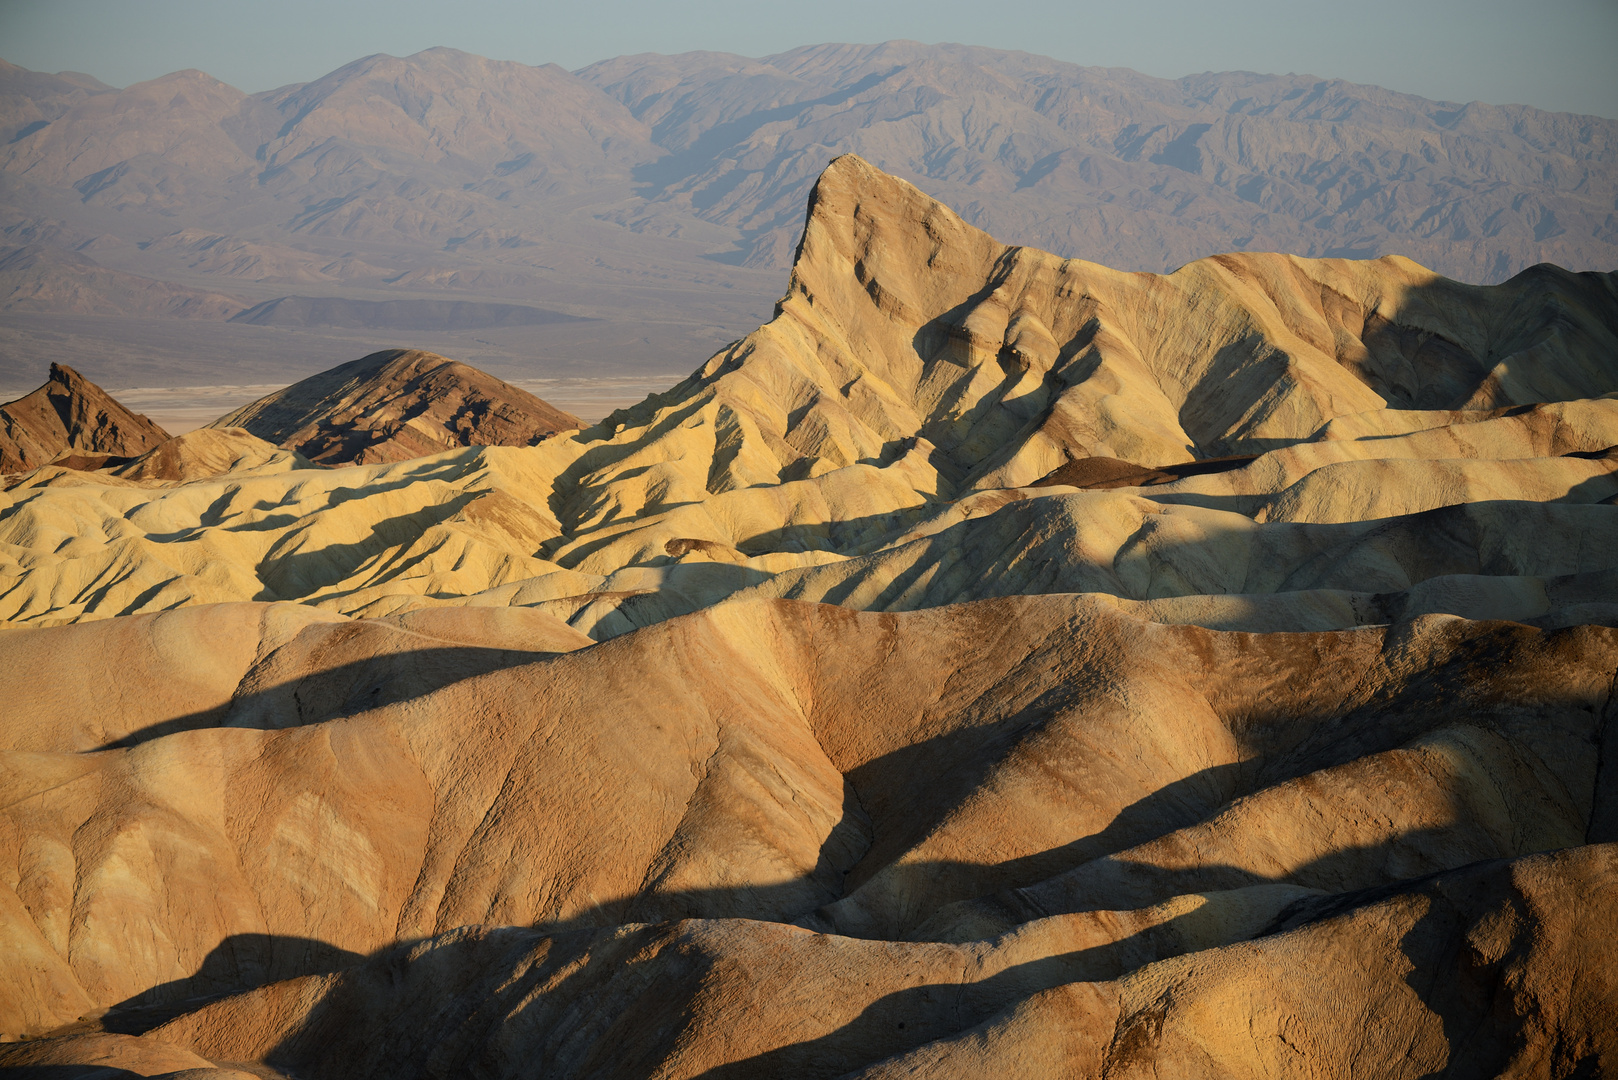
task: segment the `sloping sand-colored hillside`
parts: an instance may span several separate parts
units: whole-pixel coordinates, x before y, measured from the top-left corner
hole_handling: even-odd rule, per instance
[[[824,172],[777,316],[669,389],[592,427],[542,437],[471,373],[423,352],[368,356],[109,469],[40,468],[9,478],[0,511],[0,1015],[0,1065],[149,1075],[770,1077],[1599,1075],[1617,1068],[1618,704],[1618,282],[1539,266],[1498,287],[1465,287],[1397,257],[1367,262],[1230,254],[1150,276],[1003,246],[904,182],[843,156]],[[452,439],[467,385],[491,400]]]

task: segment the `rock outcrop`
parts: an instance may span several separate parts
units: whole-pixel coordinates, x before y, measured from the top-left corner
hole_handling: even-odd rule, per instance
[[[129,459],[146,453],[170,436],[149,420],[124,408],[104,391],[65,365],[51,364],[49,381],[25,397],[0,405],[0,473],[14,473],[37,468],[67,453],[77,457],[75,467],[96,467],[112,459]]]
[[[9,900],[5,1029],[40,1032],[110,1008],[93,1025],[220,1061],[264,1061],[297,1076],[510,1072],[539,1054],[558,1075],[837,1075],[916,1053],[944,1076],[977,1075],[982,1054],[1096,1055],[1168,1072],[1197,1044],[1229,1066],[1288,1052],[1340,1076],[1368,1052],[1391,1056],[1379,1075],[1422,1074],[1451,1060],[1600,1062],[1612,1055],[1606,924],[1617,868],[1607,723],[1618,638],[1607,626],[1556,632],[1437,616],[1340,633],[1249,635],[1153,624],[1092,597],[1036,595],[887,616],[786,601],[720,607],[596,645],[553,618],[519,609],[450,609],[358,623],[295,605],[220,605],[0,636],[5,664],[36,676],[5,687]],[[1343,1001],[1380,1010],[1400,1040],[1374,1039]],[[115,676],[130,709],[101,710],[96,685]],[[1227,1042],[1222,1018],[1257,1011],[1255,1029]],[[1454,1041],[1489,1016],[1488,1038]],[[77,694],[49,691],[80,672]]]
[[[368,464],[405,460],[464,446],[531,446],[562,432],[580,429],[584,422],[529,393],[457,361],[418,350],[384,350],[323,372],[240,408],[210,425],[217,428],[239,427],[323,465]]]
[[[1618,444],[1618,302],[1611,277],[1541,268],[1499,287],[1464,286],[1398,261],[1221,256],[1166,276],[1131,274],[1002,245],[907,184],[848,157],[829,167],[818,188],[789,290],[770,324],[712,358],[686,381],[598,425],[532,445],[470,447],[417,457],[463,441],[530,443],[550,422],[532,404],[509,424],[502,418],[525,395],[471,369],[422,353],[379,353],[263,399],[216,422],[335,464],[359,454],[397,462],[321,474],[239,475],[202,497],[200,487],[113,492],[40,472],[10,494],[16,511],[0,525],[0,615],[23,622],[162,609],[175,603],[277,599],[313,602],[346,614],[382,614],[444,603],[542,604],[598,638],[727,599],[788,597],[891,610],[1042,591],[1098,591],[1151,606],[1153,617],[1232,629],[1326,629],[1422,610],[1548,620],[1581,603],[1610,604],[1618,486],[1608,448]],[[57,581],[114,577],[107,591],[63,592]]]
[[[1618,1068],[1614,926],[1618,908],[1618,299],[1612,276],[1538,268],[1495,288],[1464,287],[1407,262],[1222,255],[1165,276],[1126,274],[996,242],[906,183],[845,157],[820,177],[787,293],[774,319],[670,389],[587,430],[412,455],[469,402],[500,399],[430,353],[382,353],[278,394],[113,471],[33,470],[0,497],[0,671],[0,756],[0,1034],[0,1067],[118,1067],[146,1075],[779,1077],[1600,1075]],[[366,448],[402,459],[323,470],[268,439],[328,461]]]

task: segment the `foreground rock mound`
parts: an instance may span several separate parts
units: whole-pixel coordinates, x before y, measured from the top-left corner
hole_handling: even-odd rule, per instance
[[[0,405],[0,473],[13,473],[37,468],[67,453],[77,458],[75,467],[95,467],[110,458],[125,459],[139,456],[169,438],[168,434],[147,418],[127,410],[103,390],[66,365],[52,364],[48,382],[25,397]]]
[[[1341,633],[1253,635],[1154,625],[1092,598],[1052,594],[885,616],[784,601],[719,607],[595,645],[554,619],[525,610],[461,608],[355,622],[292,605],[223,605],[0,636],[0,661],[38,681],[6,686],[4,864],[18,868],[4,892],[3,1030],[41,1032],[111,1008],[87,1029],[134,1035],[217,1062],[263,1061],[298,1076],[519,1075],[538,1057],[553,1075],[837,1076],[903,1053],[937,1076],[980,1076],[987,1061],[1046,1071],[1067,1060],[1110,1075],[1176,1071],[1198,1045],[1232,1075],[1292,1052],[1337,1076],[1371,1054],[1378,1075],[1422,1075],[1451,1063],[1610,1062],[1611,924],[1618,865],[1611,688],[1618,632],[1601,626],[1554,632],[1440,616]],[[109,712],[92,688],[115,676],[131,708]],[[1343,1000],[1382,1014],[1375,1038]],[[1452,1038],[1488,1017],[1487,1038]],[[1227,1016],[1244,1017],[1242,1039],[1226,1038]]]
[[[674,387],[583,432],[411,456],[432,431],[487,433],[495,390],[455,391],[452,362],[420,353],[379,353],[109,471],[33,470],[0,495],[1,669],[0,749],[0,1034],[40,1036],[0,1051],[0,1065],[311,1077],[487,1076],[772,1077],[1600,1075],[1617,1071],[1618,696],[1618,296],[1612,276],[1538,268],[1494,289],[1463,287],[1410,264],[1229,255],[1161,276],[1128,274],[997,243],[903,182],[844,157],[820,178],[788,292],[773,320]],[[273,438],[327,461],[368,452],[409,459],[320,470]]]
[[[362,464],[404,460],[456,447],[487,445],[530,446],[556,434],[584,427],[582,421],[531,394],[459,362],[418,350],[385,350],[323,372],[240,408],[210,425],[219,428],[238,427],[323,465]]]

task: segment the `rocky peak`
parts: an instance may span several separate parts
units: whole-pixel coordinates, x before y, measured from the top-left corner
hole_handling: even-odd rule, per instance
[[[52,363],[46,383],[28,395],[0,406],[0,472],[10,473],[34,469],[70,452],[77,458],[94,459],[97,466],[114,459],[129,459],[143,454],[169,438],[168,433],[142,415],[129,411],[94,383],[66,365]]]
[[[533,445],[556,434],[584,427],[582,420],[521,389],[466,364],[424,350],[384,350],[325,371],[244,406],[210,425],[217,428],[238,427],[324,465],[365,464],[409,459],[465,445]]]

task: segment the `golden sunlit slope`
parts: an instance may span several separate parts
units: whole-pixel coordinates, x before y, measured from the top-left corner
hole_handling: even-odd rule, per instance
[[[453,609],[356,622],[299,605],[224,605],[0,635],[0,662],[36,677],[5,686],[4,889],[3,1030],[41,1032],[112,1006],[100,1029],[144,1030],[214,994],[295,979],[197,1013],[146,1036],[218,1061],[265,1060],[296,1075],[393,1075],[418,1053],[612,1061],[624,1076],[667,1056],[672,1076],[752,1060],[756,1075],[832,1075],[962,1033],[1006,1008],[1038,1010],[1051,987],[1098,1003],[1083,1023],[1103,1044],[1130,1026],[1116,1001],[1129,985],[1199,985],[1215,996],[1257,983],[1273,938],[1234,953],[1212,951],[1431,886],[1408,878],[1607,839],[1613,826],[1607,703],[1618,640],[1603,626],[1553,632],[1437,616],[1341,633],[1246,635],[1150,624],[1096,598],[1043,595],[886,616],[783,601],[723,606],[595,645],[550,617],[517,609]],[[1591,973],[1553,997],[1516,997],[1507,1012],[1541,1031],[1576,1031],[1600,1004],[1592,912],[1551,906],[1546,931],[1500,929],[1471,975],[1486,988],[1516,979],[1501,959]],[[1446,915],[1411,937],[1421,899],[1382,920],[1376,963],[1329,955],[1366,946],[1355,929],[1332,930],[1304,967],[1344,993],[1393,993],[1399,947],[1442,956],[1464,933]],[[713,970],[775,971],[776,990],[719,992],[696,1016],[621,1047],[615,1019],[703,994]],[[591,977],[543,976],[542,1010],[525,1021],[453,1019],[507,1011],[499,984],[583,950]],[[1548,863],[1477,871],[1492,889],[1569,874],[1601,889],[1613,872],[1610,844]],[[1476,1006],[1409,998],[1401,1022],[1427,1032]],[[737,920],[681,929],[703,942],[654,960],[668,931],[631,925],[675,918]],[[579,1008],[602,1016],[564,1051],[549,1044],[561,1016]],[[969,1007],[928,1005],[927,984],[977,986]],[[1193,1010],[1177,1020],[1192,1041],[1222,1038],[1218,1022]],[[1329,1046],[1348,1036],[1323,1016],[1295,1021]],[[868,1007],[906,1024],[869,1030]],[[129,707],[110,708],[97,687],[112,684]],[[354,1027],[334,1049],[320,1024]],[[1039,1040],[1078,1037],[1051,1019]],[[408,1040],[386,1018],[416,1017]]]
[[[1400,592],[1438,575],[1496,575],[1537,581],[1612,571],[1614,474],[1618,402],[1601,396],[1618,380],[1618,304],[1610,277],[1539,269],[1500,287],[1462,287],[1395,258],[1366,263],[1223,255],[1165,276],[1130,274],[1000,245],[909,185],[843,157],[821,179],[781,313],[677,386],[592,428],[526,449],[469,449],[355,470],[233,474],[163,488],[42,470],[0,498],[0,615],[43,623],[225,600],[299,600],[358,615],[443,603],[544,604],[598,636],[743,593],[898,609],[1027,591],[1103,591],[1140,601],[1223,593]],[[360,360],[221,419],[340,461],[362,441],[381,458],[431,450],[432,440],[400,441],[424,423],[448,442],[466,413],[469,442],[516,405],[473,406],[499,390],[440,393],[433,373],[466,366],[405,352]],[[1257,458],[1207,463],[1174,482],[1075,495],[1062,477],[1101,457],[1150,468],[1230,454]],[[1313,598],[1224,625],[1319,629],[1322,603],[1340,626],[1365,621],[1348,600]],[[1403,519],[1435,512],[1464,525],[1394,551],[1381,539]],[[1545,615],[1560,603],[1529,582],[1538,599],[1472,603],[1465,614]],[[1164,618],[1236,618],[1229,602],[1181,608]]]
[[[418,449],[383,430],[434,396],[406,393],[452,363],[423,352],[374,355],[99,473],[48,466],[11,478],[0,503],[0,671],[0,758],[0,1035],[0,1065],[208,1077],[617,1076],[705,1077],[1254,1076],[1600,1075],[1617,1070],[1612,898],[1618,885],[1618,303],[1612,276],[1539,268],[1487,290],[1450,283],[1411,264],[1223,255],[1163,276],[1128,274],[997,243],[909,185],[845,156],[823,174],[778,315],[672,388],[581,432],[332,469],[274,445],[303,427],[384,435],[401,458]],[[416,372],[367,389],[354,368]]]

